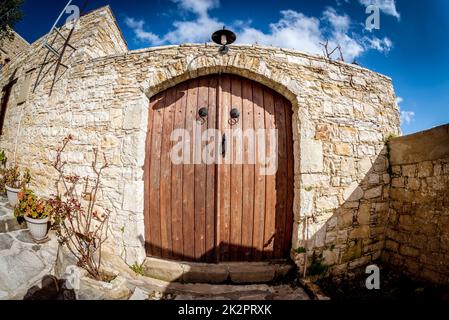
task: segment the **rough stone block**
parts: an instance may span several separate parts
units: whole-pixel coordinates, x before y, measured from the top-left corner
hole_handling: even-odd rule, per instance
[[[399,244],[397,242],[390,240],[386,240],[385,244],[385,248],[388,250],[395,252],[397,252],[399,248]]]
[[[349,235],[349,238],[352,239],[364,239],[369,238],[370,234],[370,227],[368,226],[362,226],[352,230]]]
[[[150,258],[147,258],[143,264],[144,268],[144,275],[150,277],[161,280],[172,282],[176,282],[182,280],[183,274],[184,272],[182,264],[175,262]]]
[[[366,191],[365,192],[364,197],[367,199],[372,199],[377,198],[382,196],[382,192],[383,190],[382,186],[378,186],[378,187],[373,188]]]
[[[344,263],[355,260],[356,259],[361,257],[362,255],[362,243],[361,241],[357,241],[356,244],[350,247],[349,247],[345,250],[344,250],[342,255],[341,262]]]
[[[402,166],[402,175],[405,177],[416,177],[417,170],[417,166],[413,164],[411,165],[406,165]]]
[[[197,264],[189,264],[183,263],[183,268],[184,272],[182,277],[182,281],[186,283],[222,283],[228,279],[229,273],[227,265],[219,265]]]
[[[402,255],[410,257],[418,257],[419,255],[419,250],[418,250],[415,248],[405,245],[401,245],[399,249],[399,253]]]
[[[316,202],[316,209],[319,210],[329,210],[337,208],[339,206],[339,202],[337,197],[335,196],[328,196],[330,197],[325,196],[327,197],[322,197],[317,199]]]
[[[300,169],[302,173],[318,173],[322,172],[324,167],[323,164],[323,147],[321,141],[311,140],[301,141]]]
[[[229,270],[230,278],[233,283],[264,283],[269,282],[273,280],[275,276],[276,269],[275,265],[261,264],[260,265],[252,264],[237,263],[235,264],[229,264]]]
[[[349,144],[345,143],[337,143],[334,145],[335,153],[338,155],[344,156],[348,156],[352,154],[352,149]]]
[[[135,212],[139,212],[143,211],[144,191],[144,185],[143,181],[136,181],[132,182],[125,182],[124,186],[123,205],[123,209],[129,211]]]
[[[369,203],[364,203],[360,205],[360,206],[357,217],[357,221],[362,225],[367,225],[370,223],[371,213],[371,204]]]

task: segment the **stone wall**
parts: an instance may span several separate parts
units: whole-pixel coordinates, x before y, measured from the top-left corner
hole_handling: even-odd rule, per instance
[[[408,136],[394,139],[390,142],[392,174],[391,203],[385,249],[382,256],[384,262],[418,279],[430,281],[439,284],[449,284],[449,139],[449,125]]]
[[[315,251],[324,254],[325,261],[335,273],[342,273],[380,257],[388,209],[389,182],[387,152],[384,144],[388,136],[399,133],[399,115],[395,96],[390,79],[361,67],[294,51],[270,47],[242,45],[231,46],[228,55],[220,55],[215,44],[189,44],[146,49],[119,54],[124,47],[116,28],[108,8],[95,11],[104,13],[103,17],[93,13],[83,18],[98,22],[87,31],[79,30],[79,34],[112,35],[100,41],[92,40],[93,48],[80,47],[80,57],[57,83],[50,97],[48,78],[29,97],[25,104],[17,105],[14,100],[20,89],[15,87],[6,116],[4,133],[0,138],[0,148],[6,150],[10,159],[16,158],[18,164],[29,167],[34,177],[33,185],[40,193],[47,195],[51,192],[55,176],[50,164],[59,141],[68,133],[72,133],[76,139],[69,149],[69,168],[80,175],[90,173],[91,147],[98,146],[107,156],[111,164],[103,180],[101,205],[111,209],[111,242],[113,249],[131,264],[144,257],[143,174],[148,117],[148,98],[157,93],[185,80],[212,73],[233,73],[261,83],[279,92],[292,102],[293,110],[293,133],[295,160],[294,215],[294,234],[291,248],[308,247],[310,256]],[[33,65],[27,58],[43,59],[38,44],[33,44],[34,51],[14,62],[18,69],[19,85],[22,72]]]
[[[62,61],[66,66],[73,66],[88,60],[109,55],[113,55],[124,54],[128,51],[126,43],[121,32],[118,28],[115,18],[109,6],[105,6],[81,17],[74,32],[70,40],[70,44],[76,48],[76,52],[68,46]],[[51,79],[54,73],[55,55],[49,54],[46,61],[45,58],[49,52],[43,45],[48,36],[44,35],[33,43],[17,53],[8,65],[3,68],[0,83],[3,86],[8,79],[8,76],[15,72],[15,77],[19,79],[32,70],[35,78],[41,69],[41,65],[45,62],[48,64],[42,70],[45,75],[42,83],[48,83]],[[53,32],[48,38],[48,42],[55,48],[60,49],[64,43],[64,39]],[[71,29],[71,25],[67,24],[60,29],[64,36],[68,36]],[[57,74],[61,77],[67,70],[61,67],[61,71]],[[46,72],[51,69],[54,72]]]
[[[3,40],[0,44],[0,64],[4,63],[5,59],[9,59],[11,60],[15,59],[16,56],[23,51],[27,50],[29,46],[29,43],[20,36],[20,35],[13,31],[14,35],[14,37],[12,40],[8,39],[3,39]]]

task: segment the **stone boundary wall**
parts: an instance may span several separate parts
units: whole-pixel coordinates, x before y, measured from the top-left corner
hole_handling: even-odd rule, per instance
[[[6,150],[9,159],[16,159],[20,166],[29,166],[33,175],[33,188],[41,195],[51,194],[56,176],[51,166],[58,143],[70,132],[76,140],[68,149],[68,168],[83,177],[90,172],[91,150],[93,145],[105,152],[111,166],[105,171],[100,204],[111,210],[110,231],[110,242],[112,249],[129,263],[141,262],[145,255],[145,241],[143,207],[144,197],[143,169],[148,128],[148,99],[153,95],[183,81],[207,74],[230,73],[242,76],[270,87],[291,101],[293,108],[293,132],[295,165],[293,250],[306,246],[310,256],[323,254],[324,262],[336,275],[379,259],[384,241],[389,195],[388,157],[385,141],[390,134],[400,134],[399,114],[391,79],[361,67],[285,49],[252,45],[232,45],[228,54],[220,56],[217,46],[212,44],[189,44],[161,47],[123,53],[125,46],[108,8],[102,8],[83,17],[85,22],[74,39],[79,39],[80,48],[73,65],[58,81],[50,97],[49,90],[51,80],[48,76],[24,104],[16,104],[24,73],[44,58],[39,43],[34,43],[31,50],[11,65],[17,68],[18,83],[14,87],[6,115],[4,132],[0,139],[0,149]],[[7,81],[0,79],[0,87]],[[12,67],[7,76],[14,72]],[[102,39],[100,35],[110,35]]]
[[[449,284],[449,125],[448,125],[415,134],[394,139],[389,143],[392,172],[390,209],[385,247],[382,258],[385,263],[396,268],[416,279],[429,281],[439,285]]]
[[[0,64],[3,64],[6,58],[8,58],[13,61],[15,57],[20,53],[28,49],[30,45],[27,41],[22,38],[19,34],[14,31],[13,30],[14,36],[15,37],[11,40],[7,39],[3,39],[3,42],[0,42]]]

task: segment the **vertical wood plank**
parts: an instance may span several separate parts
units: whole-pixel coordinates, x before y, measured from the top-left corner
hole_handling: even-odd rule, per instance
[[[185,126],[187,137],[185,138],[186,146],[188,146],[190,152],[189,163],[184,165],[183,172],[183,220],[184,258],[187,260],[193,260],[195,256],[195,184],[194,180],[195,170],[195,166],[193,163],[193,153],[194,131],[193,124],[196,119],[196,114],[198,90],[198,79],[194,79],[189,82],[185,121]]]
[[[255,136],[252,134],[254,129],[254,113],[252,87],[251,83],[248,79],[243,79],[242,84],[242,98],[243,102],[242,117],[242,126],[245,133],[243,144],[243,160],[244,158],[242,184],[243,182],[242,197],[243,200],[242,207],[242,261],[252,261],[253,230],[254,218],[254,185],[255,163]]]
[[[275,225],[276,236],[274,244],[274,258],[279,259],[284,258],[284,244],[287,219],[287,212],[288,194],[292,191],[287,189],[287,181],[291,178],[288,176],[287,159],[287,137],[286,118],[284,104],[284,98],[278,94],[275,94],[275,119],[276,127],[278,130],[278,169],[276,175],[275,174],[276,183],[275,187],[277,191],[276,208],[275,214],[276,226]]]
[[[196,118],[195,141],[195,151],[194,155],[195,161],[195,187],[194,185],[195,194],[195,261],[204,261],[205,257],[206,229],[206,192],[207,194],[206,185],[206,166],[202,160],[202,150],[205,145],[202,141],[202,134],[207,128],[207,122],[204,122],[199,118],[198,113],[199,109],[203,107],[208,107],[208,102],[209,98],[208,91],[208,77],[201,77],[198,81],[198,98],[195,113]]]
[[[167,258],[172,258],[172,225],[171,188],[171,166],[170,151],[172,146],[171,139],[171,134],[173,130],[173,120],[176,98],[176,88],[171,88],[166,91],[166,104],[163,110],[163,125],[161,143],[161,157],[160,180],[160,204],[161,226],[161,237],[162,257]]]
[[[253,260],[257,261],[261,260],[264,247],[265,211],[265,194],[266,190],[265,185],[265,176],[260,174],[260,157],[265,157],[265,144],[264,146],[265,139],[261,138],[257,131],[265,128],[265,115],[263,94],[263,90],[261,86],[255,83],[252,83],[253,90],[254,112],[254,129],[256,133],[256,162],[254,180],[255,178],[254,187],[254,216],[253,239]]]
[[[219,202],[220,206],[219,210],[220,228],[220,233],[219,237],[220,245],[220,261],[229,261],[230,226],[230,180],[231,182],[229,160],[223,158],[220,153],[220,158],[221,162],[218,166],[218,170],[220,178]],[[221,134],[230,134],[225,132],[228,131],[229,125],[228,121],[231,108],[231,86],[230,75],[225,74],[221,76],[221,86],[219,125]],[[229,142],[228,144],[226,157],[229,157]],[[227,137],[228,143],[229,141],[229,137]]]
[[[242,254],[242,191],[243,187],[242,179],[243,171],[242,158],[243,154],[242,127],[242,116],[236,121],[232,122],[230,115],[228,115],[231,125],[232,136],[230,137],[231,143],[230,150],[232,159],[231,170],[231,196],[230,207],[231,217],[230,240],[230,260],[235,261],[240,261]],[[240,77],[232,76],[231,79],[231,108],[237,108],[242,115],[242,82]]]
[[[183,233],[183,163],[179,164],[172,164],[172,170],[171,185],[172,195],[171,199],[172,203],[172,230],[173,252],[173,259],[181,259],[184,257],[183,248],[183,241],[184,243]],[[176,129],[184,130],[185,124],[185,114],[187,102],[188,83],[184,82],[177,87],[174,120],[173,128]],[[181,141],[173,141],[174,145]]]
[[[146,151],[145,159],[144,182],[144,210],[145,232],[145,246],[147,255],[153,255],[153,247],[151,243],[151,231],[150,208],[150,201],[149,197],[150,191],[150,176],[151,170],[150,166],[151,160],[152,133],[153,115],[153,109],[157,100],[154,96],[150,101],[148,115],[148,128],[146,140],[146,144],[145,153]]]
[[[276,207],[277,192],[276,185],[276,176],[267,173],[265,177],[266,181],[265,212],[264,241],[264,246],[263,259],[271,259],[273,256],[274,242],[276,235],[275,229]],[[265,134],[266,156],[264,160],[264,166],[266,169],[274,164],[269,162],[274,160],[270,158],[272,154],[276,154],[276,144],[274,144],[270,137],[271,131],[276,129],[274,104],[273,91],[265,87],[263,89],[265,116]]]
[[[217,257],[215,257],[216,253],[215,249],[216,233],[215,235],[216,217],[216,165],[214,160],[213,162],[206,165],[206,217],[205,221],[206,225],[206,231],[205,251],[206,253],[205,262],[215,262]],[[208,93],[208,107],[207,128],[209,129],[207,137],[208,137],[207,141],[215,151],[215,157],[218,150],[216,150],[218,136],[214,135],[211,130],[217,129],[217,93],[218,79],[216,75],[209,76]]]
[[[166,91],[157,98],[153,108],[152,140],[151,145],[150,177],[150,190],[149,194],[150,202],[150,222],[151,244],[153,247],[152,251],[155,256],[162,256],[161,243],[161,226],[160,203],[160,177],[161,143],[163,124],[163,114],[166,101]]]
[[[287,167],[287,193],[286,216],[286,225],[285,232],[283,250],[284,248],[283,257],[287,257],[290,255],[290,251],[292,239],[293,225],[293,219],[294,185],[294,160],[293,145],[292,122],[293,112],[291,103],[286,99],[284,97],[283,101],[285,117],[286,117],[285,123],[286,127],[286,145]]]

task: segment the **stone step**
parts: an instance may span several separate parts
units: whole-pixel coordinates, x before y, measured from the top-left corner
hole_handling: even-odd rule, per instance
[[[205,283],[218,284],[222,283],[249,284],[279,282],[289,277],[294,272],[295,266],[287,261],[265,262],[259,262],[253,263],[249,262],[209,264],[203,263],[194,263],[173,261],[151,258],[147,258],[143,264],[145,276],[169,282],[194,283]]]
[[[134,286],[132,290],[134,293],[130,299],[142,300],[149,299],[157,300],[162,299],[189,300],[310,300],[310,297],[302,287],[287,285],[289,284],[281,285],[253,284],[254,285],[203,284],[191,284],[171,283],[162,288],[156,288],[152,285],[147,283],[141,283]]]

